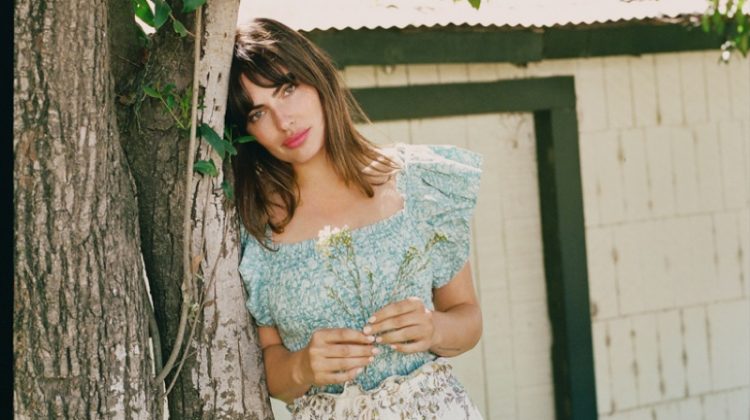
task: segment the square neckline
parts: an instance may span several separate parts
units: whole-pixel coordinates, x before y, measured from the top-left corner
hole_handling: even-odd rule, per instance
[[[405,193],[405,177],[403,176],[406,169],[406,162],[399,155],[401,151],[401,144],[397,144],[380,150],[392,148],[395,152],[390,158],[397,160],[400,167],[394,174],[396,192],[402,197],[402,205],[400,209],[385,217],[364,225],[355,228],[347,227],[352,236],[366,235],[370,235],[376,232],[382,228],[402,219],[407,211],[407,197]],[[292,242],[277,242],[272,239],[272,233],[270,225],[266,224],[266,237],[265,242],[273,249],[279,250],[284,249],[293,249],[314,246],[318,239],[317,235],[311,238],[301,240]],[[325,225],[322,229],[327,227],[336,228],[342,228],[347,225],[334,226],[332,225]]]

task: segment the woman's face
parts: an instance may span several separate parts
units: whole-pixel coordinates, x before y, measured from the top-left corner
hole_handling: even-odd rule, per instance
[[[254,103],[254,107],[247,115],[246,131],[256,137],[258,142],[278,159],[296,166],[302,165],[324,154],[325,126],[323,111],[317,90],[312,86],[304,83],[283,85],[278,87],[263,87],[255,84],[243,74],[241,78],[241,84]]]

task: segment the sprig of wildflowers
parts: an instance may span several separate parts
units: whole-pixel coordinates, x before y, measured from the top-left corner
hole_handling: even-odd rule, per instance
[[[346,225],[341,228],[333,228],[326,226],[319,232],[316,244],[316,249],[325,259],[327,269],[334,274],[341,284],[342,287],[349,288],[350,283],[357,290],[353,291],[359,300],[361,312],[359,319],[366,319],[368,315],[366,312],[369,308],[365,307],[362,300],[362,290],[361,277],[354,249],[350,230]],[[326,285],[328,295],[342,307],[348,315],[354,319],[358,318],[355,314],[355,310],[349,307],[341,297],[338,291],[330,286]],[[348,282],[338,269],[338,265],[344,267],[349,278]],[[333,265],[334,260],[340,264]]]
[[[317,252],[325,259],[326,267],[336,278],[342,289],[350,289],[350,284],[354,285],[361,310],[360,317],[356,316],[357,311],[348,305],[339,293],[338,289],[328,285],[325,286],[328,296],[345,311],[352,320],[362,320],[366,319],[379,308],[375,296],[375,283],[374,274],[368,267],[364,267],[364,273],[367,280],[368,294],[370,298],[369,305],[365,306],[363,300],[363,288],[361,271],[358,264],[351,233],[347,225],[340,228],[333,228],[327,225],[319,232],[316,247]],[[409,247],[406,251],[398,269],[395,284],[386,302],[379,306],[384,306],[397,300],[404,292],[414,288],[417,274],[426,268],[430,261],[427,257],[431,249],[436,245],[448,241],[447,236],[440,232],[435,232],[421,250],[414,246]],[[343,267],[346,272],[348,280],[338,268]]]
[[[368,318],[370,314],[379,309],[374,298],[375,292],[375,281],[373,272],[368,268],[364,267],[364,274],[367,280],[368,294],[370,298],[369,305],[364,305],[363,296],[362,271],[359,266],[353,243],[351,232],[346,225],[341,228],[326,226],[319,232],[316,244],[316,249],[325,259],[326,267],[337,279],[342,287],[354,292],[359,300],[363,320]],[[384,306],[395,301],[406,291],[415,287],[416,275],[427,267],[430,261],[427,257],[434,246],[448,240],[447,236],[441,232],[435,232],[422,249],[412,246],[407,249],[398,268],[395,284],[387,300],[378,306]],[[338,291],[330,286],[326,286],[329,296],[341,306],[348,315],[356,319],[356,310],[352,309],[341,297]],[[339,267],[343,267],[346,273],[342,273]],[[354,291],[349,285],[354,285]]]
[[[409,290],[414,284],[417,274],[426,268],[430,261],[427,256],[432,248],[437,244],[448,241],[447,236],[441,232],[435,232],[425,245],[422,251],[413,246],[409,247],[405,253],[399,268],[397,275],[396,284],[392,290],[387,303],[395,301],[405,290]]]

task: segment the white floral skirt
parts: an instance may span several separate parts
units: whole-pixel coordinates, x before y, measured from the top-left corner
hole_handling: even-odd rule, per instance
[[[341,394],[322,393],[298,398],[288,406],[295,420],[322,419],[378,419],[385,420],[398,419],[481,420],[482,416],[477,408],[471,401],[464,388],[452,373],[452,368],[443,357],[425,364],[407,376],[396,376],[388,378],[375,388],[364,392],[359,385],[348,385]]]

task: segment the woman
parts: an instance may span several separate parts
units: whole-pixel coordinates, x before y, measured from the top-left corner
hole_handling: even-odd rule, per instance
[[[242,256],[239,269],[248,292],[247,306],[257,323],[269,394],[286,402],[294,418],[482,418],[445,360],[473,348],[481,336],[481,315],[472,283],[469,261],[469,218],[475,205],[480,173],[480,155],[450,146],[398,146],[380,149],[365,139],[355,128],[352,119],[365,117],[341,82],[329,58],[300,34],[271,19],[258,19],[237,31],[230,81],[228,123],[235,128],[234,136],[253,135],[257,141],[241,144],[233,161],[236,200],[242,224]]]

